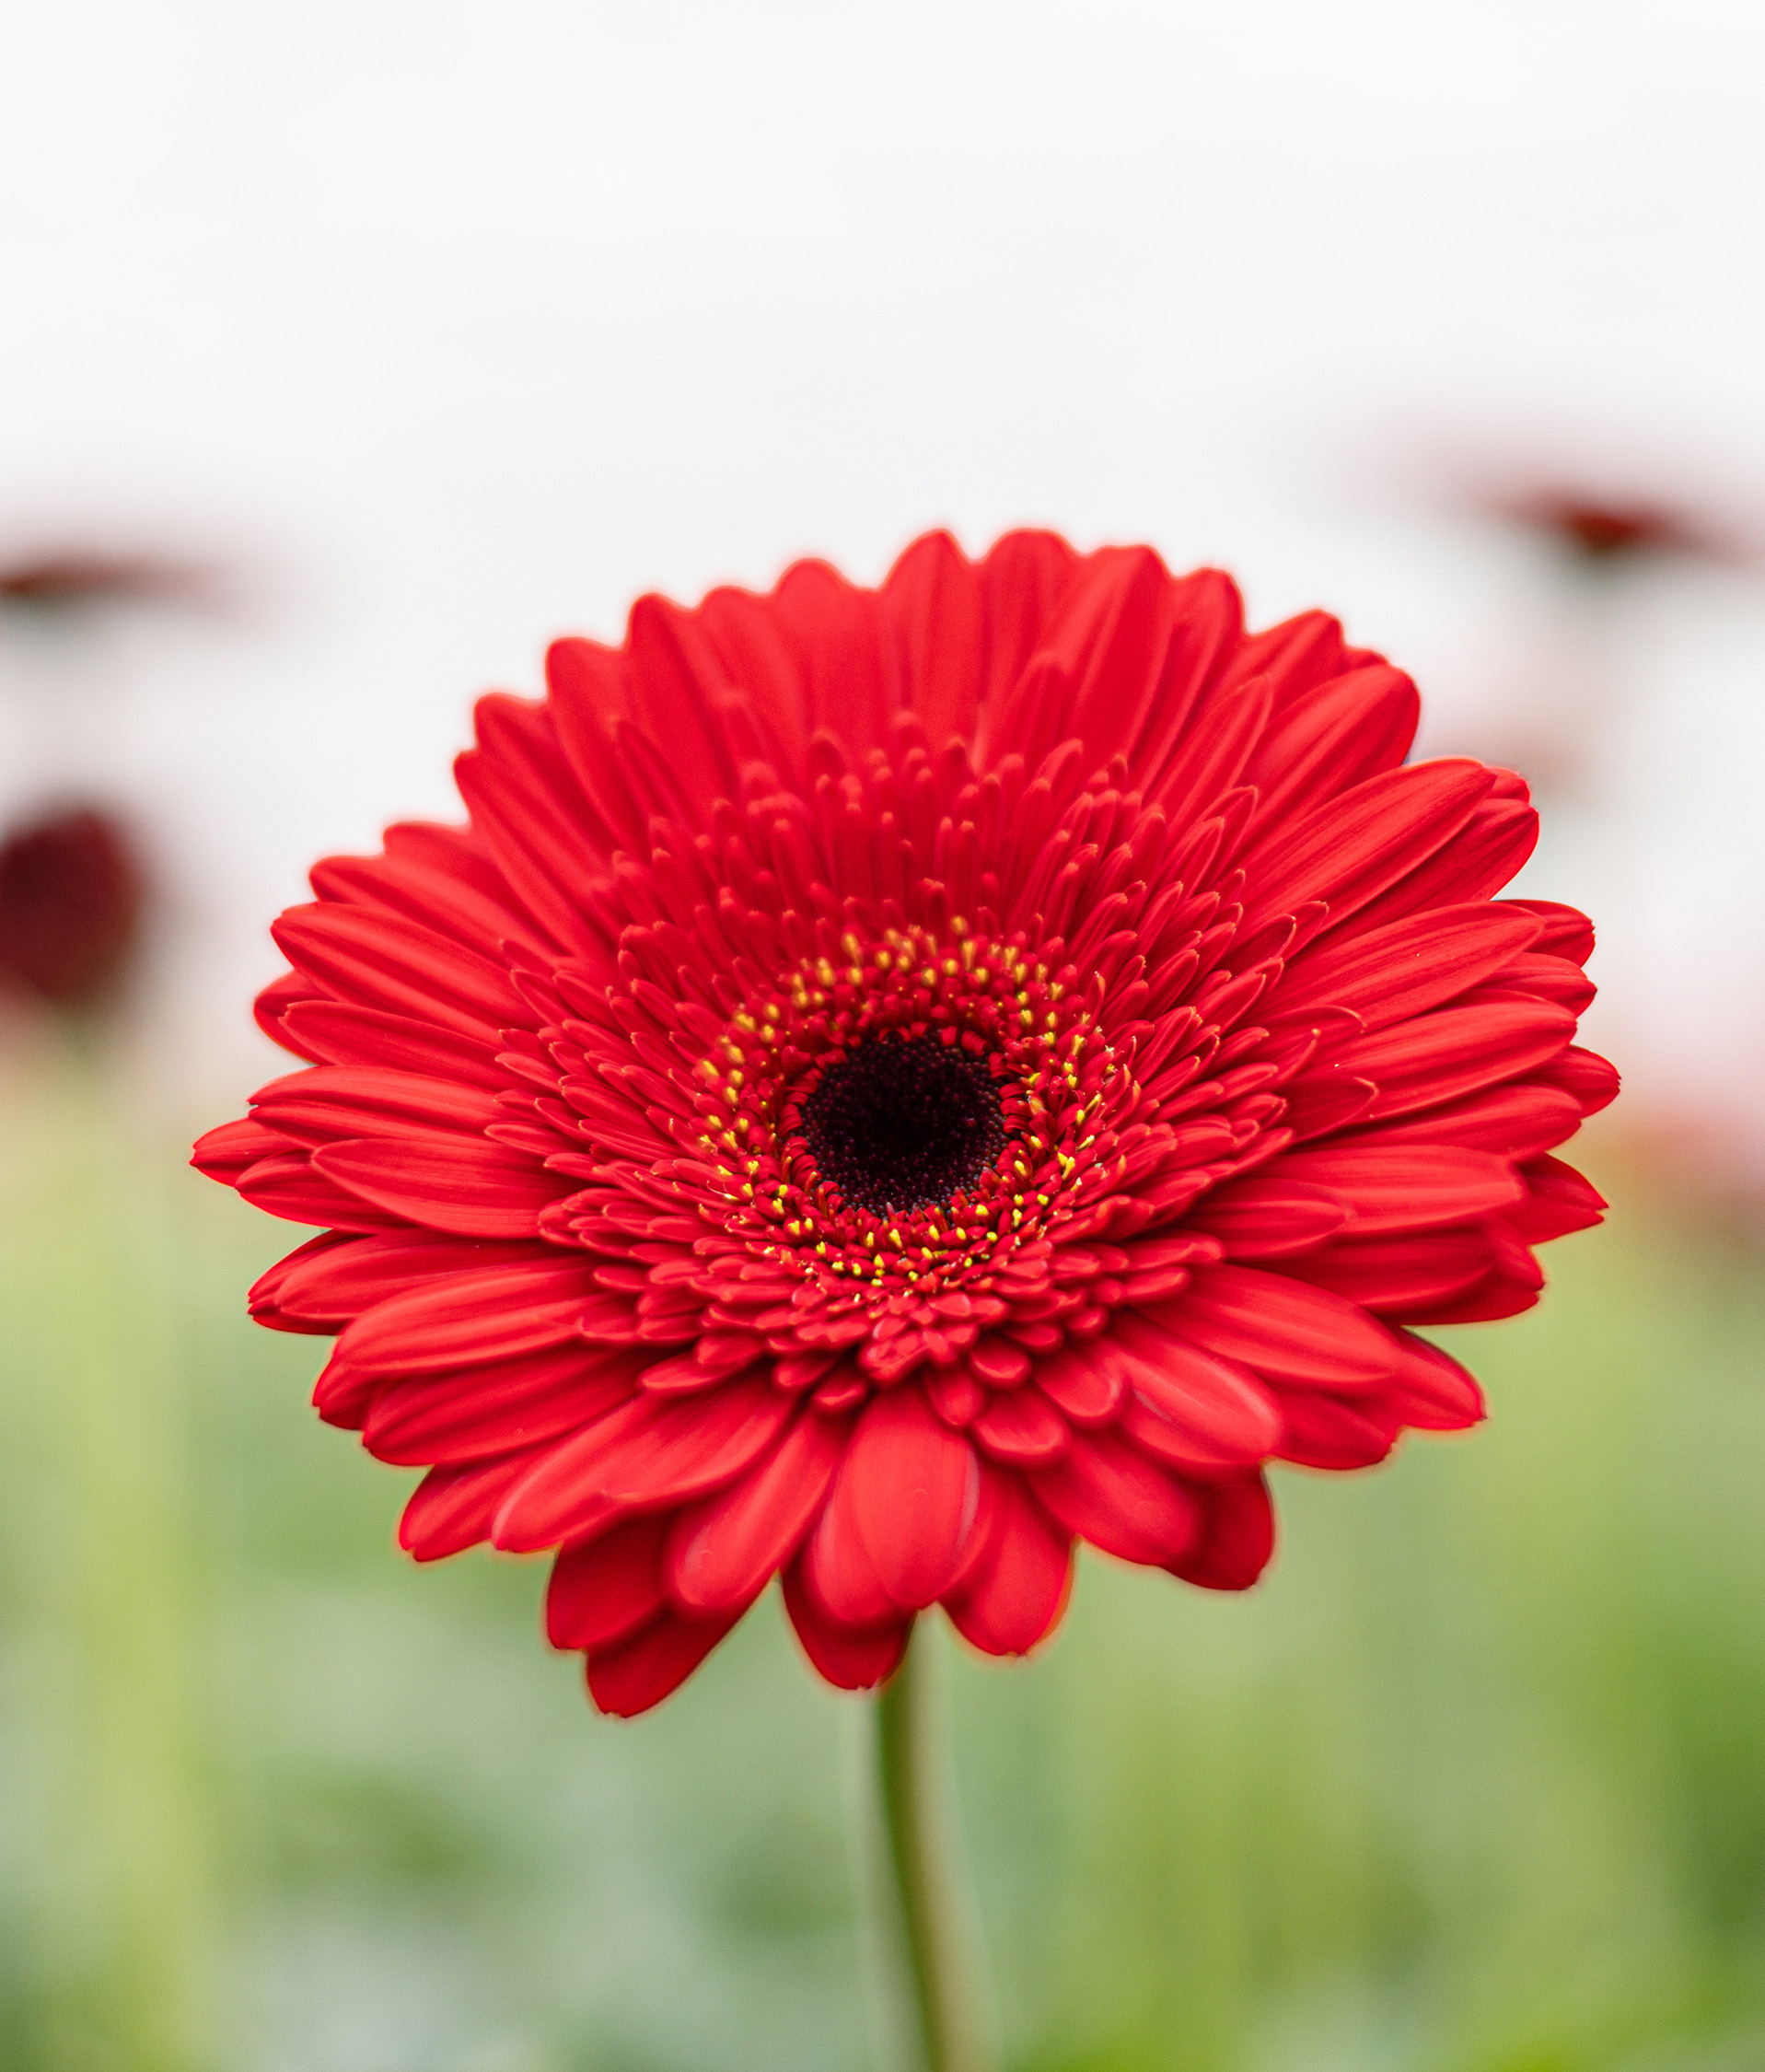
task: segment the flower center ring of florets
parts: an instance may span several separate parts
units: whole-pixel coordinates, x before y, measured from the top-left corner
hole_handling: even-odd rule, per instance
[[[1109,1041],[1071,965],[1056,970],[1021,938],[998,943],[957,919],[942,942],[919,926],[846,934],[747,1001],[696,1071],[705,1093],[703,1154],[726,1174],[760,1251],[830,1295],[986,1296],[1000,1275],[1046,1258],[1051,1236],[1105,1192],[1119,1138],[1141,1096],[1131,1068],[1134,1043]]]

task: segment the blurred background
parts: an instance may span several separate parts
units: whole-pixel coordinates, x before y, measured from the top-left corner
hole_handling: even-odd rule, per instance
[[[1602,932],[1589,1033],[1629,1083],[1582,1146],[1613,1217],[1547,1255],[1554,1287],[1531,1317],[1449,1334],[1491,1387],[1492,1423],[1469,1443],[1413,1443],[1367,1478],[1281,1477],[1284,1548],[1258,1592],[1224,1602],[1093,1560],[1056,1646],[1013,1671],[947,1652],[961,1787],[1008,2072],[1749,2072],[1765,2064],[1765,26],[1735,4],[707,6],[68,0],[7,11],[0,104],[0,2060],[23,2072],[832,2072],[876,2062],[853,1842],[865,1714],[813,1682],[770,1602],[659,1715],[603,1722],[537,1635],[539,1566],[478,1557],[419,1572],[389,1548],[404,1486],[307,1408],[319,1347],[248,1326],[242,1290],[292,1235],[182,1169],[187,1141],[280,1067],[248,1007],[276,965],[265,925],[324,851],[369,847],[389,818],[456,812],[447,767],[482,688],[532,690],[551,634],[617,634],[633,595],[770,580],[802,552],[874,581],[913,533],[946,523],[972,552],[1020,521],[1233,568],[1258,623],[1322,602],[1422,683],[1428,752],[1475,752],[1532,777],[1547,830],[1524,889],[1590,909]]]

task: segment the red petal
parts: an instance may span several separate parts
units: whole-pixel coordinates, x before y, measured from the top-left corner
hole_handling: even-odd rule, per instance
[[[1555,902],[1515,899],[1503,903],[1520,908],[1539,917],[1546,925],[1534,946],[1536,951],[1564,959],[1577,966],[1585,965],[1597,945],[1592,923],[1580,911]]]
[[[939,1417],[955,1429],[960,1429],[970,1424],[984,1403],[986,1392],[966,1371],[946,1369],[931,1373],[924,1380],[924,1392]]]
[[[1419,1313],[1470,1287],[1490,1270],[1493,1258],[1490,1238],[1480,1226],[1362,1239],[1340,1239],[1292,1263],[1288,1270],[1310,1284],[1380,1313],[1397,1316]]]
[[[892,1628],[900,1623],[900,1610],[885,1590],[866,1546],[858,1532],[853,1513],[850,1449],[807,1544],[790,1573],[799,1575],[804,1589],[823,1620],[838,1627],[863,1629]]]
[[[969,1441],[935,1418],[920,1390],[905,1385],[877,1395],[861,1417],[842,1478],[853,1524],[886,1593],[903,1611],[918,1610],[935,1601],[956,1575],[979,1500],[979,1465]]]
[[[1366,1119],[1376,1120],[1445,1103],[1501,1081],[1515,1078],[1548,1063],[1562,1050],[1574,1033],[1574,1017],[1554,1005],[1504,1001],[1469,1007],[1448,1007],[1420,1015],[1353,1042],[1332,1055],[1325,1078],[1342,1077],[1374,1081],[1378,1090]],[[1292,1090],[1299,1096],[1309,1082],[1300,1080]]]
[[[283,1025],[302,1054],[312,1054],[340,1065],[380,1066],[425,1076],[449,1077],[493,1090],[505,1089],[511,1084],[508,1073],[495,1061],[501,1037],[474,1039],[401,1015],[334,1002],[307,1000],[291,1007],[283,1017]]]
[[[885,610],[902,651],[910,699],[935,751],[953,734],[971,740],[979,700],[985,681],[986,617],[982,577],[946,532],[934,532],[915,541],[896,563],[881,588]]]
[[[996,1389],[1008,1388],[1018,1384],[1029,1375],[1031,1364],[1029,1356],[1022,1348],[995,1336],[983,1336],[968,1352],[967,1364],[970,1371],[986,1386]]]
[[[1247,874],[1243,929],[1249,932],[1312,900],[1326,900],[1338,925],[1444,847],[1467,823],[1492,786],[1491,774],[1478,762],[1452,759],[1383,772],[1283,826],[1271,827],[1260,847],[1242,859]]]
[[[1412,1356],[1402,1381],[1386,1398],[1406,1425],[1423,1429],[1461,1431],[1481,1421],[1487,1412],[1482,1392],[1473,1376],[1437,1346],[1403,1331]]]
[[[1260,1006],[1258,1019],[1278,1028],[1300,1021],[1307,1011],[1328,1006],[1345,1007],[1359,1014],[1369,1031],[1417,1014],[1480,984],[1524,950],[1539,931],[1537,918],[1486,902],[1434,910],[1366,933],[1336,936],[1300,953]]]
[[[479,935],[488,940],[499,940],[502,933],[489,919],[494,911],[519,916],[507,883],[483,842],[468,828],[432,821],[393,822],[385,832],[384,845],[388,861],[396,864],[401,878],[416,866],[472,894],[470,910],[477,916]],[[458,918],[462,907],[456,891],[445,902],[449,918]]]
[[[1145,700],[1159,683],[1176,611],[1173,581],[1154,552],[1142,548],[1107,548],[1086,557],[1063,592],[1033,658],[988,730],[988,755],[993,761],[1011,749],[1022,753],[1033,773],[1050,752],[1070,737],[1083,738],[1091,763],[1102,763],[1133,735]]]
[[[480,1459],[552,1439],[598,1419],[636,1391],[631,1357],[609,1355],[575,1341],[547,1351],[447,1376],[423,1375],[388,1384],[377,1391],[364,1425],[364,1443],[377,1458],[395,1464],[425,1465]]]
[[[323,1334],[340,1328],[344,1318],[322,1321],[283,1312],[280,1300],[286,1283],[324,1253],[338,1251],[349,1245],[374,1241],[347,1233],[326,1231],[307,1240],[263,1273],[247,1293],[247,1308],[253,1320],[269,1328],[296,1333]]]
[[[1598,1224],[1608,1203],[1576,1170],[1553,1158],[1542,1157],[1529,1161],[1521,1170],[1527,1188],[1527,1199],[1504,1218],[1527,1244],[1535,1245]]]
[[[803,1414],[762,1463],[730,1489],[678,1516],[669,1539],[667,1566],[670,1594],[683,1610],[698,1613],[717,1612],[751,1601],[773,1572],[789,1561],[821,1508],[850,1435],[843,1426],[821,1415]]]
[[[1108,1348],[1124,1363],[1131,1385],[1121,1426],[1140,1449],[1167,1465],[1202,1473],[1261,1461],[1272,1451],[1280,1432],[1279,1414],[1268,1389],[1248,1371],[1161,1329],[1148,1318],[1119,1316]]]
[[[1386,1460],[1395,1443],[1401,1425],[1378,1398],[1352,1403],[1320,1392],[1295,1390],[1279,1391],[1284,1422],[1279,1459],[1323,1471],[1345,1472],[1370,1466]]]
[[[798,1558],[784,1574],[784,1598],[794,1628],[811,1664],[826,1681],[843,1690],[866,1690],[881,1685],[893,1671],[903,1657],[912,1620],[866,1629],[847,1625],[827,1615],[806,1583],[804,1559]]]
[[[654,1363],[644,1369],[643,1379],[644,1388],[657,1394],[693,1393],[712,1387],[755,1364],[765,1350],[764,1341],[749,1333],[707,1331],[687,1350]]]
[[[1224,1266],[1198,1269],[1190,1288],[1170,1304],[1160,1306],[1155,1319],[1175,1334],[1273,1378],[1343,1387],[1364,1386],[1394,1372],[1403,1356],[1389,1333],[1353,1304],[1282,1275],[1253,1268]]]
[[[1218,1590],[1237,1591],[1250,1588],[1261,1575],[1273,1553],[1275,1537],[1274,1514],[1265,1482],[1260,1477],[1212,1484],[1197,1493],[1203,1506],[1203,1524],[1194,1547],[1169,1565],[1172,1572],[1193,1584]]]
[[[508,1491],[528,1472],[537,1454],[528,1450],[478,1465],[438,1467],[426,1475],[407,1502],[398,1530],[399,1544],[419,1562],[446,1558],[488,1539],[494,1516]]]
[[[292,1140],[253,1118],[230,1122],[206,1133],[193,1147],[191,1164],[207,1177],[232,1185],[251,1166],[266,1158],[285,1155],[297,1148]]]
[[[740,796],[739,775],[717,709],[717,700],[729,698],[735,687],[698,613],[686,611],[665,598],[652,594],[638,599],[630,612],[626,646],[632,660],[633,713],[653,740],[666,744],[669,762],[689,798],[706,800]]]
[[[314,1227],[366,1233],[394,1230],[409,1227],[394,1212],[371,1205],[311,1167],[309,1152],[302,1151],[262,1158],[241,1174],[234,1183],[243,1198],[272,1216]]]
[[[1502,996],[1519,995],[1532,1000],[1546,1002],[1568,1012],[1573,1017],[1579,1017],[1596,997],[1597,986],[1578,968],[1561,958],[1539,952],[1535,948],[1505,966],[1491,983],[1489,990]]]
[[[373,856],[332,856],[322,859],[308,875],[316,895],[326,903],[382,907],[447,937],[493,961],[503,961],[505,943],[517,943],[528,955],[542,960],[556,952],[510,894],[510,889],[479,838],[469,830],[420,822],[403,822],[386,829],[383,854]]]
[[[443,1026],[478,1041],[494,1041],[505,1028],[531,1026],[532,1019],[500,967],[434,932],[385,911],[318,904],[287,910],[273,926],[272,935],[291,962],[351,1003]]]
[[[1016,1388],[993,1397],[974,1422],[972,1432],[983,1448],[998,1461],[1018,1466],[1041,1465],[1058,1457],[1067,1443],[1068,1426],[1039,1390]]]
[[[944,1607],[963,1636],[982,1651],[995,1656],[1026,1655],[1059,1624],[1070,1590],[1072,1564],[1070,1538],[1056,1529],[1016,1475],[989,1470],[992,1492],[986,1543],[958,1586],[944,1598]]]
[[[1378,1088],[1371,1081],[1346,1077],[1339,1077],[1326,1071],[1307,1076],[1283,1089],[1285,1109],[1280,1119],[1282,1125],[1292,1132],[1295,1142],[1301,1142],[1341,1129],[1364,1116],[1377,1097]]]
[[[509,1497],[496,1521],[495,1542],[509,1552],[539,1551],[566,1538],[593,1532],[624,1510],[662,1507],[708,1493],[732,1480],[772,1444],[792,1407],[792,1400],[761,1379],[733,1382],[709,1394],[680,1398],[658,1397],[644,1392],[567,1441],[556,1445]]]
[[[339,1340],[338,1355],[371,1372],[396,1373],[435,1371],[494,1361],[554,1345],[575,1336],[582,1309],[594,1291],[588,1261],[559,1260],[537,1251],[530,1263],[446,1276],[384,1301],[352,1322]]]
[[[1346,1223],[1350,1213],[1344,1202],[1329,1189],[1285,1175],[1284,1160],[1271,1170],[1225,1183],[1203,1197],[1188,1216],[1188,1223],[1220,1239],[1228,1257],[1255,1258],[1280,1255],[1317,1245]]]
[[[773,1385],[793,1392],[811,1388],[839,1364],[843,1355],[837,1351],[791,1354],[777,1359],[772,1366]]]
[[[1271,703],[1270,688],[1262,679],[1257,679],[1211,700],[1181,744],[1177,765],[1157,796],[1157,802],[1174,827],[1188,827],[1205,816],[1226,792],[1236,786],[1256,743],[1267,727]]]
[[[561,1651],[602,1647],[627,1636],[655,1619],[667,1603],[662,1574],[662,1549],[669,1520],[665,1517],[646,1517],[620,1525],[589,1543],[563,1550],[553,1563],[545,1598],[545,1626],[551,1647]]]
[[[438,1132],[448,1137],[481,1138],[485,1128],[507,1117],[487,1090],[433,1077],[374,1066],[319,1066],[273,1080],[251,1098],[255,1117],[303,1145],[316,1146],[336,1139]]]
[[[808,728],[828,728],[858,751],[888,746],[890,721],[898,707],[877,595],[854,588],[826,563],[805,560],[789,568],[772,594],[772,607],[798,657],[802,681],[809,702]]]
[[[421,1225],[463,1236],[509,1240],[537,1237],[540,1210],[574,1189],[575,1182],[546,1173],[532,1156],[480,1140],[373,1137],[328,1145],[310,1154],[313,1169],[373,1205]]]
[[[768,600],[738,588],[725,587],[709,591],[694,616],[719,656],[730,681],[740,684],[781,743],[780,767],[800,775],[812,726],[804,685],[801,659]]]
[[[1344,1236],[1365,1236],[1464,1221],[1516,1205],[1524,1196],[1524,1186],[1507,1161],[1486,1153],[1443,1145],[1406,1146],[1350,1137],[1329,1146],[1312,1147],[1284,1154],[1276,1170],[1329,1189],[1348,1204],[1353,1217]]]
[[[1174,766],[1187,762],[1187,741],[1182,739],[1207,700],[1221,691],[1233,657],[1243,640],[1243,600],[1235,582],[1220,570],[1203,568],[1170,582],[1167,608],[1170,628],[1158,673],[1142,691],[1137,711],[1129,708],[1116,742],[1131,770],[1140,774],[1148,797],[1163,797],[1163,781]]]
[[[1259,803],[1248,837],[1254,842],[1262,829],[1291,824],[1294,805],[1302,798],[1312,806],[1404,762],[1420,717],[1420,699],[1411,678],[1381,662],[1357,669],[1323,685],[1288,709],[1259,746],[1243,780],[1258,788]]]
[[[1545,1278],[1535,1256],[1502,1218],[1494,1218],[1483,1228],[1495,1257],[1493,1271],[1464,1293],[1437,1305],[1411,1312],[1405,1321],[1415,1325],[1493,1320],[1515,1314],[1536,1304]]]
[[[863,1403],[870,1393],[869,1382],[848,1368],[836,1371],[832,1377],[815,1390],[811,1400],[816,1409],[825,1415],[838,1417]]]
[[[646,818],[622,780],[611,731],[630,711],[631,664],[626,655],[586,639],[569,637],[554,641],[546,653],[545,667],[549,695],[546,704],[562,751],[594,816],[613,839],[613,844],[641,856],[648,852]]]
[[[1046,630],[1081,564],[1078,556],[1062,537],[1045,530],[1021,530],[1003,534],[979,565],[986,608],[987,650],[983,710],[990,715],[998,710],[1035,651],[1043,645]]]
[[[737,1623],[740,1612],[699,1621],[668,1612],[630,1639],[608,1648],[592,1650],[586,1659],[586,1683],[592,1700],[602,1713],[628,1718],[649,1709],[676,1690]]]
[[[1352,920],[1355,930],[1367,930],[1432,908],[1485,899],[1511,881],[1536,847],[1539,826],[1537,811],[1524,801],[1491,796],[1479,804],[1463,828],[1420,866],[1361,908]]]
[[[470,814],[474,832],[484,844],[529,921],[528,929],[566,949],[583,950],[594,944],[598,932],[588,920],[595,867],[613,845],[603,819],[578,785],[557,732],[555,713],[498,693],[479,699],[473,712],[479,748],[458,756],[454,767],[458,788]]]
[[[1498,1087],[1357,1135],[1361,1140],[1395,1145],[1447,1144],[1491,1153],[1513,1162],[1524,1161],[1564,1141],[1579,1128],[1583,1117],[1579,1103],[1564,1090],[1531,1081]]]
[[[1542,1277],[1502,1266],[1461,1295],[1434,1305],[1404,1312],[1407,1322],[1434,1325],[1495,1321],[1517,1315],[1538,1304]]]
[[[1567,1091],[1578,1101],[1584,1117],[1598,1112],[1614,1100],[1620,1088],[1620,1076],[1608,1061],[1583,1048],[1573,1045],[1547,1065],[1530,1076],[1537,1080]]]
[[[1066,1418],[1084,1426],[1107,1424],[1114,1416],[1121,1400],[1123,1379],[1114,1365],[1106,1360],[1094,1358],[1090,1347],[1067,1347],[1036,1365],[1035,1382]]]
[[[312,1062],[325,1062],[329,1053],[315,1050],[290,1030],[285,1017],[296,1004],[327,997],[323,988],[298,972],[290,971],[260,991],[254,1003],[254,1019],[273,1043]]]
[[[1222,688],[1231,687],[1256,676],[1267,676],[1275,692],[1278,705],[1284,710],[1314,688],[1336,677],[1358,662],[1379,659],[1376,656],[1345,648],[1341,623],[1328,613],[1307,611],[1254,635],[1245,637],[1222,674]]]
[[[338,1360],[334,1355],[316,1380],[310,1400],[322,1421],[343,1429],[361,1430],[377,1393],[389,1384],[387,1379]]]
[[[269,1275],[251,1291],[254,1312],[261,1297],[281,1313],[315,1328],[341,1329],[350,1320],[380,1302],[452,1274],[481,1272],[489,1267],[532,1260],[530,1246],[498,1246],[426,1232],[402,1231],[345,1238],[340,1241],[313,1240],[281,1263],[273,1292],[268,1287]]]
[[[1193,1496],[1130,1446],[1111,1434],[1074,1435],[1065,1457],[1048,1467],[1028,1471],[1034,1494],[1060,1524],[1102,1550],[1130,1561],[1160,1566],[1179,1558],[1193,1542],[1200,1525],[1200,1511]]]

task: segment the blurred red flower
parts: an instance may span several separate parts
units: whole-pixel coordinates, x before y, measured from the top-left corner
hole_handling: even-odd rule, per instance
[[[1547,536],[1582,563],[1604,567],[1642,559],[1648,554],[1673,553],[1726,560],[1736,553],[1737,544],[1716,528],[1666,505],[1638,499],[1605,499],[1569,489],[1548,488],[1496,501],[1497,514]]]
[[[149,553],[69,548],[34,553],[0,565],[0,605],[58,611],[96,604],[120,602],[213,606],[220,600],[220,585],[215,572],[208,567]]]
[[[1382,1460],[1404,1427],[1467,1427],[1482,1415],[1476,1383],[1411,1326],[1509,1315],[1538,1298],[1537,1243],[1598,1220],[1600,1197],[1551,1152],[1616,1091],[1611,1067],[1573,1043],[1592,930],[1568,908],[1492,898],[1530,853],[1537,819],[1516,777],[1464,759],[1402,767],[1419,714],[1412,682],[1315,611],[1251,637],[1225,575],[1175,577],[1144,547],[1079,555],[1051,534],[1014,533],[975,565],[941,534],[916,541],[877,592],[805,562],[766,597],[724,588],[692,611],[646,597],[618,650],[574,638],[551,649],[544,703],[487,696],[458,773],[470,826],[397,825],[379,856],[328,860],[274,932],[294,969],[260,998],[263,1026],[308,1062],[197,1146],[196,1163],[273,1214],[324,1228],[257,1284],[252,1311],[275,1328],[341,1335],[315,1401],[385,1461],[427,1467],[400,1535],[421,1560],[472,1545],[558,1552],[547,1603],[553,1644],[585,1651],[593,1698],[619,1714],[653,1705],[689,1674],[776,1575],[807,1656],[832,1682],[864,1688],[890,1672],[915,1613],[937,1602],[980,1649],[1026,1652],[1060,1619],[1075,1540],[1215,1589],[1248,1586],[1271,1552],[1267,1461],[1352,1470]]]
[[[14,832],[0,845],[0,976],[61,1007],[87,1007],[110,989],[121,975],[134,947],[143,902],[143,879],[121,827],[100,811],[81,808],[59,812]]]

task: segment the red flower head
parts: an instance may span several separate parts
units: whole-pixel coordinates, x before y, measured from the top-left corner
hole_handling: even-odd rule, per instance
[[[0,983],[9,982],[64,1007],[87,1007],[110,989],[121,975],[134,948],[143,899],[142,878],[122,832],[109,817],[87,808],[53,814],[15,832],[0,846]]]
[[[724,588],[694,611],[644,599],[619,649],[567,639],[551,649],[544,703],[488,696],[458,773],[470,826],[394,826],[378,857],[326,861],[274,933],[294,969],[261,997],[263,1025],[312,1067],[274,1081],[197,1148],[198,1164],[273,1214],[325,1228],[257,1284],[252,1311],[275,1328],[340,1335],[316,1404],[387,1461],[427,1467],[400,1531],[419,1560],[473,1545],[558,1553],[547,1601],[552,1641],[583,1652],[598,1705],[635,1713],[673,1690],[777,1575],[803,1647],[832,1682],[864,1688],[888,1674],[915,1613],[938,1602],[977,1647],[1021,1654],[1060,1619],[1075,1540],[1215,1589],[1248,1586],[1271,1552],[1267,1461],[1349,1470],[1381,1460],[1404,1427],[1462,1428],[1482,1414],[1477,1385],[1409,1326],[1509,1315],[1537,1299],[1536,1242],[1597,1221],[1600,1198],[1550,1152],[1616,1090],[1611,1067],[1572,1043],[1592,931],[1567,908],[1492,898],[1532,849],[1537,821],[1518,778],[1464,760],[1402,766],[1419,711],[1412,683],[1317,612],[1249,637],[1225,576],[1171,576],[1149,549],[1076,553],[1052,535],[1016,533],[972,564],[942,534],[920,540],[874,593],[806,562],[766,597]]]

